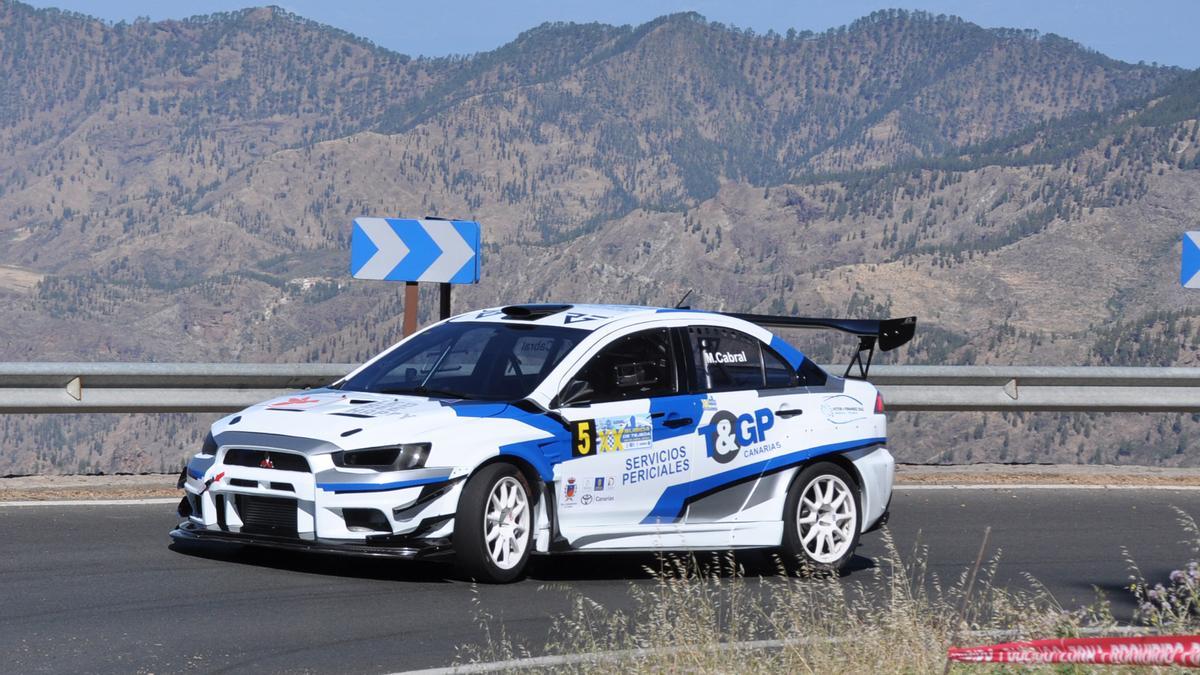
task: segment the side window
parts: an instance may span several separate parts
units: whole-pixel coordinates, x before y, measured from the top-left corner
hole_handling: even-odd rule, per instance
[[[827,381],[827,374],[822,369],[809,359],[805,357],[799,369],[800,385],[810,387],[817,387],[824,386]]]
[[[672,395],[678,392],[677,379],[669,331],[665,329],[653,329],[618,338],[592,357],[565,386],[561,396],[564,405],[576,405]]]
[[[730,329],[702,326],[695,326],[688,329],[695,381],[700,391],[714,392],[762,388],[765,382],[762,357],[761,342],[753,337]]]
[[[765,376],[766,388],[788,388],[797,386],[799,379],[797,371],[770,347],[762,347]]]

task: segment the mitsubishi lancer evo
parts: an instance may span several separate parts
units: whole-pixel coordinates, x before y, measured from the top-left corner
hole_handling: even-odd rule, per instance
[[[182,521],[170,534],[175,539],[407,559],[451,558],[470,579],[500,583],[519,579],[531,555],[565,552],[704,550],[769,547],[800,563],[836,571],[847,564],[861,535],[887,519],[895,465],[888,450],[883,399],[865,378],[875,349],[891,350],[912,339],[917,319],[822,319],[608,305],[509,305],[458,315],[418,331],[331,385],[274,398],[217,421],[180,476]],[[766,328],[833,328],[859,337],[858,352],[842,377],[826,371]]]

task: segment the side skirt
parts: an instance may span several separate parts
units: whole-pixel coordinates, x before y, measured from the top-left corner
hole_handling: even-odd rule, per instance
[[[569,542],[570,550],[579,551],[687,550],[715,550],[737,548],[768,547],[779,546],[782,541],[783,525],[782,521],[763,522],[716,523],[645,526],[632,530],[623,531],[612,528],[593,528]]]

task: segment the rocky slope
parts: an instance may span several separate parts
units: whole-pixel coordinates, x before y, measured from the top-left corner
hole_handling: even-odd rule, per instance
[[[176,22],[117,24],[0,1],[0,206],[0,360],[357,361],[397,339],[401,306],[397,286],[348,279],[348,223],[359,214],[447,215],[481,220],[487,245],[483,283],[456,291],[457,309],[510,301],[556,299],[671,304],[692,288],[696,305],[730,309],[861,315],[915,313],[923,319],[920,337],[894,359],[922,363],[1187,364],[1195,360],[1197,317],[1176,279],[1179,233],[1192,228],[1200,201],[1197,74],[1116,62],[1058,37],[983,28],[955,19],[886,11],[822,34],[755,35],[679,14],[636,27],[557,24],[532,29],[496,51],[460,59],[410,59],[272,7]],[[907,460],[1194,463],[1188,416],[955,415],[897,416],[895,447]],[[202,432],[203,416],[57,417],[0,417],[0,473],[171,469]],[[831,338],[809,338],[803,345],[820,360],[838,358],[845,346]]]

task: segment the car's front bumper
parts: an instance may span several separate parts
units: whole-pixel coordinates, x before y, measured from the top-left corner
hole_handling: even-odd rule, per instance
[[[447,548],[463,477],[452,476],[453,468],[437,467],[398,471],[378,471],[337,467],[325,444],[315,440],[241,431],[236,437],[227,432],[218,438],[234,442],[221,446],[216,454],[194,456],[182,473],[178,484],[185,492],[177,513],[185,520],[171,534],[176,540],[215,541],[292,550],[409,558],[429,556]]]

